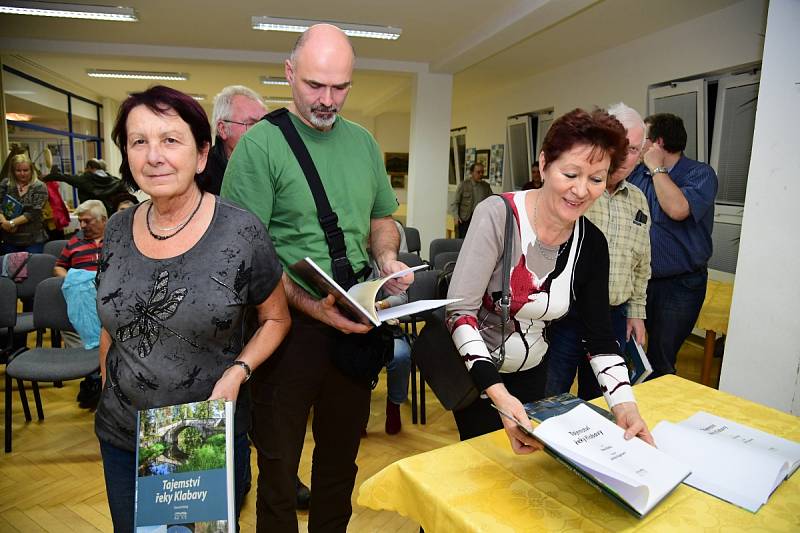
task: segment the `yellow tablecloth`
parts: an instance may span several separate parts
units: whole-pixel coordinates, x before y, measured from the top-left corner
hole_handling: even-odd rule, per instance
[[[800,531],[800,474],[796,474],[777,488],[767,504],[754,514],[682,484],[646,517],[639,521],[543,452],[518,457],[512,453],[504,432],[499,431],[484,436],[404,459],[387,467],[363,483],[359,489],[358,504],[375,509],[393,510],[419,523],[428,533],[467,532],[619,531],[645,528],[649,531]],[[792,440],[800,440],[800,419],[795,417],[674,376],[669,375],[634,387],[641,412],[652,428],[660,420],[679,421],[702,409]]]
[[[709,280],[707,286],[706,296],[696,324],[699,329],[713,331],[719,334],[726,334],[727,332],[732,297],[733,285],[732,283]]]

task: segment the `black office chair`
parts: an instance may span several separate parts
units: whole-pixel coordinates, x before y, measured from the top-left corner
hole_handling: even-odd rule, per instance
[[[407,291],[409,302],[423,300],[436,299],[437,282],[440,272],[435,270],[416,271],[414,281]],[[418,412],[420,424],[426,424],[425,393],[425,379],[420,371],[419,376],[419,389],[417,385],[417,366],[412,356],[411,365],[412,423],[417,424]],[[418,334],[417,322],[423,321],[433,313],[444,313],[444,308],[426,311],[401,318],[410,346],[415,341]],[[417,390],[419,390],[419,405],[417,401]]]
[[[421,248],[421,244],[420,235],[418,229],[412,227],[406,226],[405,229],[406,243],[409,253],[415,253],[420,256]]]
[[[432,268],[438,270],[444,270],[444,268],[448,263],[457,261],[459,252],[441,252],[436,255],[434,259],[432,264]]]
[[[419,265],[425,264],[424,262],[418,254],[407,252],[398,252],[398,260],[410,267],[421,266]]]
[[[5,452],[10,452],[12,448],[12,379],[17,379],[21,397],[25,396],[23,380],[31,381],[39,421],[44,417],[38,382],[43,381],[57,382],[83,378],[99,369],[99,357],[97,349],[87,350],[83,348],[43,348],[44,330],[48,328],[59,331],[75,331],[67,316],[67,307],[61,291],[64,278],[51,278],[43,281],[37,287],[34,302],[33,318],[37,333],[36,347],[29,350],[24,347],[13,354],[6,365],[5,382]],[[30,414],[27,413],[26,420],[30,421]],[[23,401],[23,409],[27,401],[26,397]]]
[[[433,239],[430,244],[429,249],[428,263],[434,264],[437,255],[444,252],[459,252],[463,244],[463,239]]]
[[[53,240],[45,243],[43,249],[43,253],[59,258],[68,241],[66,240]]]

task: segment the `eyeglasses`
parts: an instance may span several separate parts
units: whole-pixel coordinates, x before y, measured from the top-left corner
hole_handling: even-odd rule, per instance
[[[255,125],[257,122],[249,123],[242,122],[222,119],[222,122],[236,124],[240,125],[245,127],[245,130],[247,130],[251,127]]]
[[[630,146],[628,146],[627,149],[628,154],[633,155],[639,155],[642,151],[642,147]]]

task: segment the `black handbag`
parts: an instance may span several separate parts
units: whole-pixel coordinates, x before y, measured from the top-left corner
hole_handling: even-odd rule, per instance
[[[470,375],[445,323],[440,317],[433,313],[426,320],[425,325],[412,347],[411,355],[413,360],[420,369],[422,375],[446,410],[458,411],[469,406],[479,397],[480,393]],[[502,288],[500,304],[501,309],[502,325],[499,367],[505,357],[505,324],[508,319],[510,303],[509,296],[509,282],[514,225],[513,212],[508,202],[501,196],[506,207],[506,217],[503,254]]]
[[[317,170],[311,157],[297,130],[292,123],[286,108],[280,108],[262,118],[279,127],[305,175],[315,203],[318,220],[323,230],[332,262],[332,274],[337,283],[347,290],[359,281],[359,277],[366,277],[370,271],[368,267],[356,274],[347,256],[343,230],[338,226],[338,217],[332,209]],[[360,384],[374,389],[378,382],[378,376],[382,368],[393,359],[394,347],[394,335],[392,330],[386,323],[363,334],[345,334],[340,332],[331,354],[331,361],[341,372]]]

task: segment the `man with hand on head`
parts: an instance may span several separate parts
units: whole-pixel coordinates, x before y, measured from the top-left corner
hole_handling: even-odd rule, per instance
[[[645,118],[648,128],[642,163],[629,180],[645,193],[652,217],[650,233],[652,265],[652,276],[647,288],[647,311],[648,357],[653,367],[651,378],[674,373],[677,353],[694,326],[704,301],[707,282],[707,264],[712,252],[712,234],[714,215],[714,203],[718,186],[717,176],[713,168],[707,164],[687,158],[683,153],[687,142],[687,135],[682,119],[674,114],[662,113]]]
[[[356,460],[361,434],[369,415],[370,388],[345,374],[332,362],[338,348],[349,345],[348,337],[366,334],[371,328],[352,321],[339,312],[331,295],[319,295],[288,268],[284,270],[283,280],[294,322],[290,334],[272,357],[255,372],[251,381],[254,405],[253,441],[258,451],[259,479],[257,510],[257,531],[298,531],[294,505],[294,483],[304,441],[308,415],[313,407],[314,452],[311,483],[314,493],[310,506],[309,531],[346,531],[351,513],[351,495],[357,470]],[[321,23],[302,33],[284,67],[294,97],[287,116],[309,153],[342,232],[350,272],[362,272],[368,264],[366,241],[383,275],[403,270],[407,266],[397,260],[399,235],[391,216],[398,204],[388,180],[378,144],[364,128],[339,116],[351,86],[355,56],[351,43],[339,28]],[[241,140],[228,165],[221,194],[250,209],[265,223],[285,268],[308,256],[335,278],[341,270],[333,267],[329,248],[305,174],[278,126],[262,120]],[[413,280],[411,273],[383,285],[392,295],[406,290]]]

